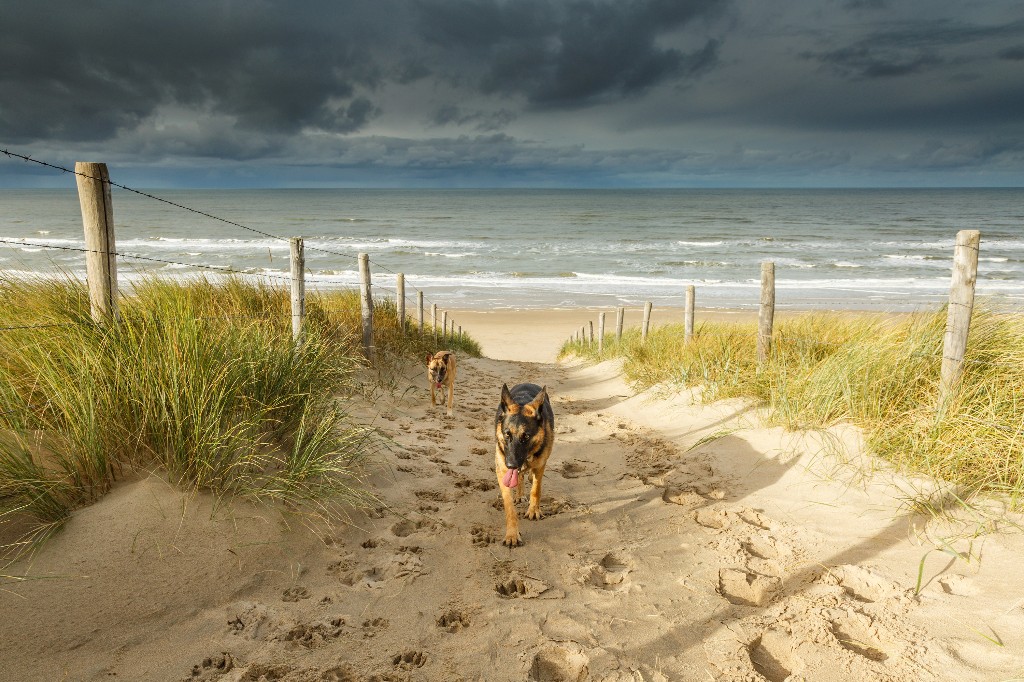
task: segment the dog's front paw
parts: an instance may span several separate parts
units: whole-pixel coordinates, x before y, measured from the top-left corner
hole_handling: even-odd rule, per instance
[[[533,506],[531,505],[528,509],[526,513],[526,518],[532,520],[539,520],[544,517],[539,506]]]
[[[510,548],[515,547],[522,546],[523,542],[520,534],[517,529],[507,531],[502,544]]]

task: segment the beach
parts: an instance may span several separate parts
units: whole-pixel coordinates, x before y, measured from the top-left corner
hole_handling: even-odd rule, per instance
[[[690,391],[634,390],[624,382],[617,363],[553,362],[559,346],[574,328],[595,317],[596,310],[455,311],[453,317],[480,341],[485,358],[460,358],[453,419],[431,405],[421,366],[408,366],[389,389],[349,403],[356,416],[376,423],[394,445],[366,470],[365,482],[381,503],[328,526],[292,509],[215,498],[170,485],[160,471],[136,471],[96,503],[83,508],[30,559],[7,570],[30,579],[3,584],[0,653],[8,680],[657,680],[1005,680],[1024,670],[1024,580],[1017,569],[1024,542],[1020,534],[953,516],[935,521],[902,505],[908,491],[930,484],[897,475],[864,452],[856,428],[839,426],[823,432],[791,432],[763,426],[753,405],[740,399],[702,405]],[[521,522],[525,546],[511,550],[501,545],[503,518],[496,497],[492,420],[501,384],[523,381],[547,385],[556,415],[556,442],[543,485],[543,520]],[[935,550],[938,537],[951,552]]]

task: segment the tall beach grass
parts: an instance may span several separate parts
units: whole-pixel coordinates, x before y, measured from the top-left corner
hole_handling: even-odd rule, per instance
[[[216,283],[203,279],[180,282],[152,279],[137,285],[131,295],[121,299],[121,321],[105,327],[92,323],[86,287],[75,279],[0,280],[0,353],[0,521],[28,525],[26,544],[59,526],[74,508],[98,498],[117,480],[139,470],[158,468],[179,485],[252,498],[318,505],[358,503],[368,498],[358,479],[359,464],[380,445],[372,429],[347,417],[341,397],[357,392],[358,377],[366,372],[359,345],[360,317],[358,294],[350,291],[308,295],[304,343],[292,341],[289,294],[281,288],[234,279]],[[393,301],[376,303],[374,323],[378,368],[414,359],[431,347],[431,342],[400,330]],[[468,338],[454,344],[462,353],[480,355],[477,343]]]
[[[626,332],[620,344],[606,336],[603,358],[587,343],[567,342],[560,351],[593,360],[622,357],[626,376],[640,389],[662,383],[701,387],[704,401],[746,396],[765,406],[768,420],[792,429],[821,428],[844,421],[862,427],[871,452],[910,472],[920,472],[971,491],[983,490],[1003,492],[1017,505],[1024,496],[1024,316],[975,311],[962,381],[946,409],[938,410],[938,391],[946,311],[893,317],[864,314],[812,313],[776,324],[770,361],[759,370],[756,357],[756,324],[716,323],[699,325],[689,345],[684,344],[684,326],[671,324],[652,329],[645,344],[636,329]]]

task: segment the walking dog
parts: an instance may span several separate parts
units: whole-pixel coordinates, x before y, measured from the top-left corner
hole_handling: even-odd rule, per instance
[[[554,438],[554,416],[545,388],[529,383],[514,385],[511,390],[504,383],[495,419],[496,446],[495,469],[503,502],[506,525],[504,545],[514,547],[522,544],[515,503],[523,498],[525,471],[531,472],[532,484],[526,518],[536,520],[542,517],[540,506],[541,486],[546,464],[552,449]]]
[[[431,401],[432,406],[436,405],[435,390],[447,387],[447,416],[452,416],[454,388],[456,376],[456,359],[455,354],[449,351],[439,351],[433,355],[427,355],[427,377],[430,385]],[[444,401],[444,394],[442,389],[442,404]]]

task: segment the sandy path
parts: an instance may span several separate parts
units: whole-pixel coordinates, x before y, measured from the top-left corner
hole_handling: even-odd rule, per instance
[[[295,522],[244,505],[222,510],[203,497],[188,502],[156,477],[130,483],[81,513],[37,556],[31,573],[58,579],[23,583],[1,597],[5,617],[0,626],[0,658],[7,662],[4,679],[253,680],[860,680],[1007,679],[1024,670],[1024,584],[1015,566],[1022,547],[1016,535],[988,539],[980,566],[937,553],[926,564],[928,583],[918,597],[912,593],[923,548],[881,488],[851,489],[848,481],[823,476],[819,441],[756,427],[751,409],[739,402],[697,407],[682,398],[650,402],[650,396],[631,397],[612,366],[589,367],[483,359],[461,361],[454,419],[433,408],[418,371],[368,408],[395,444],[370,481],[386,505],[318,538]],[[542,521],[521,521],[525,546],[510,551],[499,543],[504,529],[493,469],[493,413],[502,381],[547,383],[557,417],[556,443],[545,480]],[[690,450],[704,435],[722,436]],[[975,632],[1000,638],[1000,647]]]

